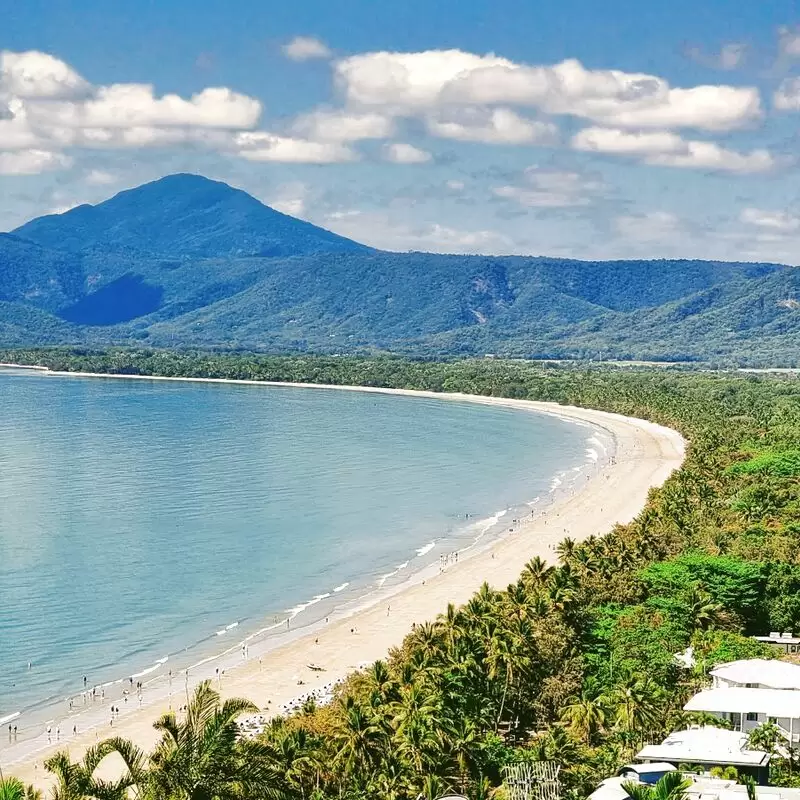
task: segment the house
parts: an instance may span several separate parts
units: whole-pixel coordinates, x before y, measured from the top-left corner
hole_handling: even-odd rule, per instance
[[[768,636],[753,636],[752,638],[757,641],[768,644],[787,654],[791,654],[800,653],[800,637],[795,637],[792,632],[770,632]]]
[[[685,775],[692,782],[686,791],[687,800],[748,800],[747,787],[734,781],[703,776]],[[639,775],[629,766],[620,771],[620,775],[606,780],[589,796],[588,800],[629,800],[630,796],[621,785],[631,780],[641,783],[650,783],[653,774]],[[771,786],[756,786],[756,795],[759,800],[800,800],[800,789]]]
[[[732,687],[793,690],[800,691],[800,665],[777,660],[765,659],[746,659],[727,663],[719,665],[710,671],[714,688],[728,688]]]
[[[748,733],[764,723],[769,722],[776,724],[786,740],[794,745],[800,741],[800,691],[793,689],[780,689],[734,686],[705,689],[694,696],[684,705],[684,710],[710,713],[730,722],[735,730]]]
[[[769,764],[771,756],[767,752],[747,749],[747,735],[741,732],[726,730],[709,725],[673,732],[660,744],[647,745],[636,755],[636,759],[650,765],[667,763],[677,765],[684,764],[699,765],[707,771],[714,767],[734,766],[740,775],[750,775],[760,784],[767,784],[769,776]]]

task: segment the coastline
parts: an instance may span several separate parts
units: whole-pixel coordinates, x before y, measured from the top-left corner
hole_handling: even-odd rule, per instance
[[[552,561],[555,545],[566,535],[578,540],[607,532],[614,524],[628,522],[641,511],[650,488],[661,484],[683,460],[684,442],[676,432],[635,418],[555,404],[460,394],[363,387],[234,380],[61,372],[44,371],[55,377],[136,379],[324,389],[392,394],[501,406],[551,415],[607,431],[616,440],[616,459],[600,468],[569,496],[554,500],[543,515],[537,512],[501,536],[491,538],[485,546],[441,572],[421,570],[397,585],[342,614],[327,624],[309,625],[259,657],[224,669],[218,680],[223,696],[246,696],[270,714],[295,697],[340,679],[361,665],[385,656],[390,648],[399,645],[413,624],[433,619],[451,602],[457,605],[467,601],[485,580],[498,589],[517,579],[527,561],[537,555]],[[43,788],[51,783],[41,761],[58,749],[65,749],[76,759],[97,740],[113,734],[130,738],[147,749],[157,740],[151,722],[168,709],[170,698],[148,696],[140,708],[127,708],[111,729],[107,721],[72,737],[71,729],[49,745],[45,735],[0,750],[3,767],[22,779]],[[172,707],[184,703],[184,680],[177,675]],[[207,675],[195,674],[185,685],[189,689]],[[321,665],[324,672],[309,671],[308,664]]]

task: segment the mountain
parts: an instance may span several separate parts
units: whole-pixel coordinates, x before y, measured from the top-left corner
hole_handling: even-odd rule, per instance
[[[192,174],[175,174],[121,193],[97,205],[82,205],[61,214],[45,216],[34,220],[13,231],[16,235],[45,247],[74,252],[98,250],[132,255],[187,259],[256,256],[267,257],[310,254],[322,252],[356,252],[368,250],[365,246],[267,207],[246,193],[222,183]]]
[[[105,202],[34,220],[10,234],[0,234],[0,345],[63,344],[96,345],[142,343],[155,347],[192,346],[280,351],[357,352],[380,350],[421,356],[498,354],[516,357],[583,358],[597,357],[713,361],[757,365],[796,365],[800,360],[800,270],[785,265],[691,261],[636,261],[590,262],[540,257],[494,257],[380,252],[270,209],[243,192],[198,176],[176,175],[122,193]]]

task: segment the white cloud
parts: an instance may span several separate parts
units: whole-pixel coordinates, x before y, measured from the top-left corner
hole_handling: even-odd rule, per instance
[[[295,181],[280,186],[275,193],[266,199],[266,203],[273,208],[285,214],[297,217],[303,217],[307,210],[307,204],[309,196],[309,189],[303,182]]]
[[[604,186],[598,181],[587,177],[578,172],[530,167],[523,172],[523,180],[521,184],[500,186],[492,189],[493,195],[499,198],[512,200],[525,207],[540,208],[559,208],[584,207],[591,204],[594,196]]]
[[[724,148],[712,142],[698,141],[686,141],[687,151],[684,153],[666,153],[649,157],[647,163],[657,165],[747,174],[763,173],[774,170],[780,162],[766,148],[755,149],[745,153]]]
[[[384,146],[383,151],[384,159],[391,162],[399,164],[416,164],[427,163],[431,161],[433,157],[430,153],[407,143],[391,143]]]
[[[78,73],[61,60],[48,54],[37,51],[18,52],[0,51],[0,90],[22,98],[54,98],[69,97],[88,89],[88,84]]]
[[[98,88],[92,97],[82,102],[70,102],[31,104],[28,110],[32,122],[52,127],[83,128],[185,127],[216,128],[229,130],[248,129],[256,125],[261,113],[261,103],[257,100],[222,87],[207,88],[188,99],[172,94],[156,97],[152,86],[145,84],[116,84]]]
[[[297,36],[282,47],[284,55],[291,60],[299,62],[316,59],[323,59],[328,58],[332,55],[331,51],[326,44],[317,38],[309,36]]]
[[[626,239],[647,243],[658,242],[675,235],[681,228],[680,220],[675,214],[662,211],[655,211],[638,214],[617,216],[614,220],[614,225],[619,235]]]
[[[465,186],[464,181],[452,179],[447,181],[446,182],[446,186],[449,190],[457,192],[464,190]]]
[[[522,117],[512,110],[503,107],[487,112],[481,109],[467,109],[455,120],[444,120],[433,118],[427,119],[427,126],[430,133],[440,137],[463,141],[499,144],[530,144],[534,143],[551,144],[557,139],[558,128],[551,123],[529,120]]]
[[[584,151],[626,156],[639,157],[646,164],[746,174],[768,172],[778,166],[779,162],[767,149],[755,149],[745,153],[725,148],[713,142],[692,140],[685,140],[676,134],[665,131],[649,132],[633,132],[616,129],[598,128],[587,128],[577,133],[572,140],[572,148]]]
[[[18,98],[11,98],[6,105],[7,110],[5,116],[0,118],[0,150],[30,149],[42,143],[40,135],[33,129],[28,120],[23,101]]]
[[[71,158],[60,153],[32,149],[34,150],[20,150],[12,152],[0,152],[0,175],[32,175],[50,171],[69,168],[73,162]]]
[[[778,42],[779,52],[782,57],[789,59],[800,58],[800,27],[792,27],[784,26],[778,29]]]
[[[96,169],[91,169],[86,175],[84,180],[87,184],[100,186],[109,185],[115,182],[118,178],[112,173],[104,170]]]
[[[800,111],[800,77],[784,79],[773,96],[773,102],[776,109],[784,111]]]
[[[327,213],[324,221],[331,230],[374,247],[395,251],[406,251],[413,250],[444,253],[507,253],[514,249],[512,241],[502,233],[486,229],[465,230],[437,223],[419,225],[406,221],[399,221],[384,212],[377,212],[348,209]]]
[[[320,164],[345,162],[357,160],[357,153],[345,145],[333,142],[316,142],[258,131],[241,133],[235,137],[236,152],[241,157],[251,161]]]
[[[721,49],[718,58],[719,67],[724,70],[730,70],[735,69],[743,63],[747,53],[747,45],[740,43],[726,43]]]
[[[188,98],[173,94],[157,96],[149,84],[115,84],[107,86],[92,86],[64,62],[50,55],[33,51],[24,53],[1,51],[0,56],[0,153],[26,152],[21,158],[3,157],[10,171],[60,168],[70,160],[62,151],[71,148],[141,148],[193,143],[228,152],[232,148],[234,132],[253,129],[261,115],[261,104],[258,100],[222,87],[208,87]]]
[[[800,230],[800,215],[794,214],[784,211],[766,210],[750,207],[742,211],[739,218],[741,222],[769,231],[781,233],[792,233]]]
[[[759,91],[754,88],[719,85],[673,88],[664,79],[644,73],[627,73],[617,70],[589,70],[574,58],[552,65],[533,66],[515,63],[491,54],[481,56],[457,50],[435,50],[415,53],[379,52],[361,54],[340,60],[335,65],[336,80],[351,107],[381,108],[393,114],[416,115],[453,107],[520,105],[537,108],[546,113],[573,115],[609,125],[625,127],[693,127],[711,130],[726,130],[742,126],[761,116]]]
[[[684,151],[686,145],[679,135],[666,131],[629,132],[617,129],[592,127],[581,130],[572,137],[572,147],[577,150],[610,154],[642,156]]]
[[[293,124],[293,131],[310,140],[335,141],[343,142],[390,137],[394,132],[394,122],[391,117],[374,112],[360,113],[351,113],[342,111],[316,111],[301,116]]]
[[[688,47],[685,51],[686,56],[692,60],[706,67],[727,71],[733,70],[743,65],[749,49],[746,44],[738,42],[731,42],[723,45],[717,53],[707,53],[703,48],[695,46]]]

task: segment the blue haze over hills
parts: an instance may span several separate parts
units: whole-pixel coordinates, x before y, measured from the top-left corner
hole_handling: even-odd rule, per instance
[[[519,357],[654,358],[792,365],[800,359],[794,342],[800,330],[800,272],[785,265],[691,261],[587,262],[531,256],[476,256],[381,252],[273,210],[241,191],[196,175],[174,175],[122,193],[105,202],[34,220],[7,234],[0,234],[0,344],[11,346],[137,344],[141,345],[238,348],[278,352],[397,352],[415,355],[481,355],[488,352]]]

